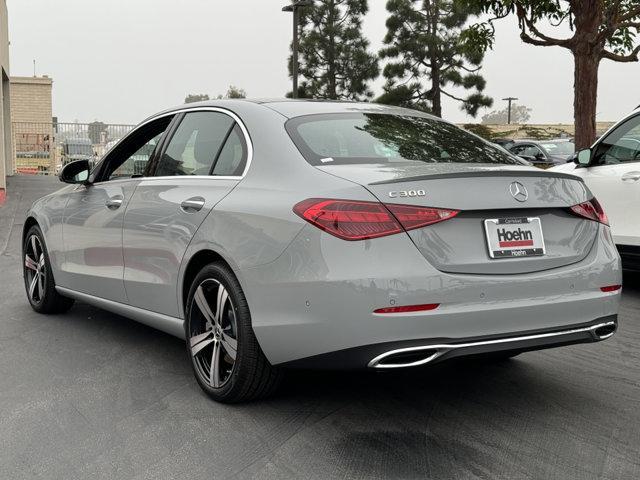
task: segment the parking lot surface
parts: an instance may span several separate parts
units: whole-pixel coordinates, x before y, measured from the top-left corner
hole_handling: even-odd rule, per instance
[[[40,316],[30,309],[22,285],[20,238],[24,214],[33,200],[62,186],[55,178],[17,177],[9,179],[7,202],[0,209],[0,478],[216,479],[221,478],[376,478],[635,479],[640,478],[640,276],[626,276],[618,334],[606,342],[528,353],[506,362],[469,361],[392,374],[295,372],[273,399],[232,407],[211,402],[201,391],[192,376],[183,342],[132,321],[80,303],[66,315]]]

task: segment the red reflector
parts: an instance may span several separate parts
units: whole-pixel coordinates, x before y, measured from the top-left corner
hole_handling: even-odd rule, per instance
[[[609,225],[608,218],[601,205],[595,197],[589,201],[570,207],[570,210],[575,214],[581,217],[601,223],[605,225]]]
[[[375,238],[390,235],[440,222],[452,218],[460,212],[454,210],[391,204],[387,205],[377,202],[329,199],[319,199],[315,198],[302,201],[294,206],[293,211],[301,217],[321,229],[339,238],[352,241]]]
[[[434,310],[439,307],[439,304],[423,304],[419,305],[399,306],[387,307],[374,310],[374,313],[380,314],[399,313],[403,313]]]
[[[608,286],[602,287],[600,288],[602,292],[612,292],[620,290],[622,287],[622,285],[610,285],[612,286]]]

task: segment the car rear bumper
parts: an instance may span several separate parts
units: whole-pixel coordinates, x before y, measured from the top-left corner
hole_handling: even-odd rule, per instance
[[[617,329],[617,315],[609,315],[584,324],[570,326],[559,329],[550,329],[521,332],[516,335],[500,336],[495,335],[462,339],[427,339],[384,343],[357,347],[300,359],[282,364],[285,368],[328,369],[358,369],[369,368],[383,370],[423,366],[455,358],[500,353],[514,354],[575,344],[599,342],[607,339],[614,335]]]
[[[620,258],[605,228],[601,228],[590,252],[582,261],[566,266],[538,272],[509,275],[450,274],[439,271],[429,264],[406,235],[396,235],[363,242],[345,242],[311,227],[305,228],[277,260],[266,265],[243,271],[240,279],[252,313],[253,330],[266,356],[273,365],[288,364],[313,357],[335,363],[332,353],[362,348],[365,352],[385,353],[378,347],[385,344],[398,348],[421,346],[463,344],[474,339],[522,337],[531,332],[551,332],[572,330],[577,326],[591,326],[602,322],[602,318],[618,315],[621,290],[602,292],[601,287],[622,284]],[[435,310],[404,313],[379,314],[374,312],[377,308],[421,304],[439,304]],[[439,357],[443,360],[464,352],[459,348]],[[376,355],[364,355],[358,366],[366,366]],[[577,336],[586,341],[593,338],[581,331]],[[575,340],[572,335],[563,339],[549,339],[549,342]]]

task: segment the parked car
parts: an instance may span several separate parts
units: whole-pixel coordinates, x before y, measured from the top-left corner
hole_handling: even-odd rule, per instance
[[[23,234],[25,288],[32,308],[41,313],[63,312],[77,299],[128,317],[184,339],[196,380],[206,393],[218,401],[236,402],[266,395],[276,387],[284,369],[299,367],[387,370],[421,366],[457,357],[482,354],[505,358],[530,350],[604,340],[616,332],[621,283],[620,261],[599,203],[578,177],[526,166],[505,151],[445,121],[421,112],[366,103],[224,100],[176,107],[147,119],[114,147],[91,173],[86,159],[66,165],[59,178],[70,185],[37,201],[27,214]],[[129,166],[143,155],[147,157],[143,176],[132,175]]]
[[[623,265],[626,269],[640,271],[640,108],[615,125],[606,133],[589,149],[578,152],[574,163],[569,163],[553,168],[554,171],[573,174],[581,178],[600,200],[610,220],[613,237],[622,257]]]
[[[61,142],[61,167],[62,167],[71,162],[79,160],[87,160],[92,164],[95,160],[95,155],[91,141],[87,138],[67,138]]]
[[[568,139],[556,139],[543,141],[527,140],[517,140],[507,147],[510,152],[521,157],[537,166],[545,168],[556,165],[566,163],[567,159],[575,152],[575,146],[572,140]]]
[[[494,139],[493,142],[494,143],[506,149],[507,149],[515,142],[513,139],[505,138],[497,138],[499,139]]]

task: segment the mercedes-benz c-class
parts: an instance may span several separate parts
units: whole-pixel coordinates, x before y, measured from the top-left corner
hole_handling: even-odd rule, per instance
[[[114,312],[184,339],[196,379],[205,392],[218,401],[240,402],[273,392],[286,368],[357,368],[375,370],[399,369],[431,364],[456,357],[481,355],[507,358],[526,351],[606,339],[615,333],[621,289],[620,262],[604,211],[580,177],[528,167],[515,156],[443,120],[417,111],[373,104],[303,101],[229,101],[189,104],[151,116],[120,140],[91,171],[86,159],[68,164],[59,174],[66,187],[35,202],[26,217],[23,236],[24,279],[29,302],[38,313],[65,312],[77,300]]]

